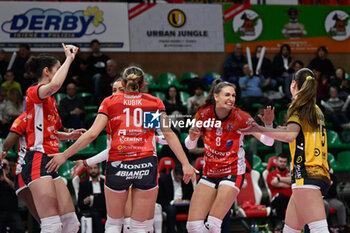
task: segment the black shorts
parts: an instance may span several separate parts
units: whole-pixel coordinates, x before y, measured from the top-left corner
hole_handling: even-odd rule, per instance
[[[15,176],[14,182],[15,190],[16,195],[24,189],[28,187],[24,182],[22,177],[22,173],[19,173],[19,174]]]
[[[244,181],[244,174],[240,175],[230,175],[222,177],[217,178],[209,177],[203,175],[199,181],[199,183],[201,183],[216,189],[218,189],[219,186],[224,184],[235,188],[239,191],[240,191]]]
[[[53,180],[54,179],[57,179],[59,176],[57,172],[54,172],[48,173],[46,168],[45,167],[47,164],[51,159],[51,158],[41,152],[33,151],[28,151],[26,154],[24,159],[25,163],[22,167],[22,172],[21,172],[24,183],[28,186],[32,182],[39,178],[44,177],[51,176]]]
[[[292,182],[292,189],[299,188],[312,188],[312,186],[316,186],[321,192],[322,196],[326,196],[330,187],[330,184],[321,179],[303,178],[304,179],[299,179],[297,183],[293,178]],[[298,182],[298,186],[297,184]],[[302,181],[299,181],[300,180]]]
[[[157,157],[153,156],[143,158],[134,160],[126,161],[119,161],[107,162],[106,168],[105,185],[111,190],[119,192],[123,191],[128,190],[131,185],[135,188],[142,190],[149,190],[154,188],[158,186],[157,179],[158,172],[157,163]]]

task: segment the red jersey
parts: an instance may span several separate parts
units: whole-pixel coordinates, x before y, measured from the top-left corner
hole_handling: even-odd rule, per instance
[[[205,162],[203,168],[203,175],[210,177],[221,177],[229,175],[239,175],[244,174],[246,169],[245,158],[245,153],[243,147],[243,141],[244,135],[237,133],[237,130],[249,127],[255,121],[250,115],[238,108],[234,107],[226,118],[220,121],[216,116],[214,106],[211,105],[198,110],[195,116],[196,121],[202,121],[204,126],[206,121],[217,122],[221,122],[221,126],[219,128],[215,123],[214,127],[199,127],[199,128],[203,133],[203,140],[205,148],[205,157],[204,155]]]
[[[54,97],[48,97],[44,99],[40,99],[38,95],[38,90],[41,85],[37,85],[35,86],[29,87],[26,93],[27,95],[26,101],[27,123],[26,131],[27,143],[28,150],[34,151],[38,151],[47,154],[59,153],[59,141],[57,132],[62,126],[61,120],[57,110],[57,105]]]
[[[21,115],[16,118],[12,125],[9,131],[17,134],[20,136],[18,142],[18,158],[16,166],[16,174],[17,176],[20,172],[21,174],[21,165],[24,164],[24,157],[26,153],[26,143],[25,139],[26,125],[26,112],[23,112]]]
[[[108,115],[109,130],[111,135],[111,147],[109,151],[109,157],[108,161],[120,161],[140,159],[141,158],[151,156],[156,156],[155,137],[155,129],[144,129],[144,116],[150,113],[159,113],[165,110],[164,104],[160,99],[144,93],[138,93],[127,92],[123,93],[118,93],[104,99],[99,109],[98,113]]]
[[[277,169],[273,171],[268,173],[267,178],[267,183],[269,188],[271,192],[271,198],[273,198],[276,194],[281,193],[285,195],[286,196],[291,196],[292,192],[292,189],[290,188],[278,188],[274,187],[271,185],[271,181],[276,177],[278,176],[281,177],[290,177],[290,171],[287,169],[286,168],[283,172],[279,171]]]

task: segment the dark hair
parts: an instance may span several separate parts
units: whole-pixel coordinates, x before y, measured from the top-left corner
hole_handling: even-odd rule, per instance
[[[180,163],[176,163],[175,168],[174,166],[174,171],[175,175],[183,175],[182,165]]]
[[[287,48],[288,52],[290,53],[291,52],[291,48],[289,44],[282,44],[281,49],[280,47],[280,52],[281,54],[284,47]]]
[[[300,119],[302,120],[306,119],[308,123],[312,128],[316,128],[317,126],[316,103],[317,81],[315,78],[314,74],[310,69],[306,68],[302,68],[293,75],[293,80],[297,83],[298,91],[289,108],[287,114],[289,119],[293,114],[297,113]]]
[[[208,95],[203,105],[198,108],[202,108],[210,105],[214,105],[215,103],[214,94],[216,94],[220,93],[223,88],[227,86],[229,86],[235,89],[236,89],[235,85],[231,83],[224,81],[223,81],[219,78],[217,79],[215,79],[212,83],[212,85]]]
[[[169,90],[172,88],[175,88],[176,90],[176,94],[177,92],[175,99],[176,99],[176,103],[180,103],[181,102],[180,97],[179,91],[177,87],[173,85],[172,85],[168,87],[166,91],[165,96],[166,100],[169,100],[170,96],[169,94]]]
[[[257,45],[255,49],[255,54],[257,52],[258,48],[262,48],[264,46],[260,45]]]
[[[285,153],[281,153],[277,155],[277,157],[289,160],[289,156]]]
[[[300,66],[304,67],[304,63],[300,60],[296,60],[294,63],[294,65],[297,64],[302,65]]]
[[[320,46],[317,50],[317,55],[320,50],[321,50],[327,54],[328,54],[328,51],[326,47],[324,46]]]
[[[91,48],[92,44],[97,43],[100,45],[100,44],[99,40],[95,39],[94,39],[90,42],[90,46]]]
[[[59,61],[57,57],[52,55],[45,54],[41,54],[38,56],[31,56],[26,63],[26,70],[30,73],[31,73],[38,79],[40,79],[41,78],[43,69],[46,67],[51,71],[52,69],[57,63]]]
[[[29,51],[30,51],[30,47],[27,43],[23,43],[19,45],[19,48],[25,48]]]
[[[126,92],[139,92],[142,85],[144,81],[144,73],[142,69],[140,67],[136,66],[130,66],[123,70],[122,80],[125,84],[125,88]]]

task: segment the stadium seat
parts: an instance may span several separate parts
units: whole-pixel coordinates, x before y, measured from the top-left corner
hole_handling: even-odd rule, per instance
[[[57,105],[59,106],[61,100],[67,96],[67,94],[65,93],[56,93],[54,96],[56,100]]]
[[[67,148],[67,143],[62,141],[59,141],[59,151],[60,153],[64,152]]]
[[[253,155],[253,169],[261,173],[265,170],[262,164],[261,158],[259,156],[255,155]]]
[[[187,72],[182,74],[180,79],[181,81],[182,84],[184,80],[189,79],[195,78],[199,78],[199,75],[195,73],[191,72]]]
[[[179,87],[179,85],[180,85],[176,75],[172,73],[168,72],[163,73],[159,74],[158,79],[158,81],[160,88],[165,89],[173,85],[174,86]]]
[[[73,161],[69,160],[66,161],[66,162],[62,164],[58,170],[58,174],[62,177],[68,180],[69,181],[73,179],[70,176],[71,170],[75,165]]]
[[[342,143],[339,136],[337,132],[332,130],[327,130],[327,140],[328,148],[331,149],[346,149],[350,148],[350,143]]]
[[[158,165],[158,171],[159,173],[165,170],[166,174],[169,174],[172,168],[173,169],[175,166],[175,161],[170,157],[164,157],[160,159]]]
[[[144,77],[146,84],[150,90],[159,90],[159,87],[155,80],[154,76],[153,75],[149,73],[145,73],[144,76]]]
[[[179,138],[180,142],[184,144],[185,142],[186,137],[190,134],[183,132],[181,134],[180,132]]]
[[[336,171],[350,171],[350,151],[342,151],[338,153],[337,158],[337,162]]]
[[[217,73],[213,72],[207,72],[203,77],[204,80],[207,87],[207,90],[209,90],[211,86],[211,84],[215,79],[220,78],[221,78],[221,75]]]
[[[76,96],[80,98],[87,98],[92,97],[92,94],[88,92],[80,92],[82,93],[77,93]]]
[[[95,112],[93,113],[87,113],[85,116],[84,122],[85,124],[85,126],[88,122],[93,121],[94,121],[94,119],[97,115],[97,113]]]
[[[152,92],[150,94],[156,97],[157,97],[163,101],[165,100],[165,96],[166,96],[164,92],[156,91]]]
[[[92,142],[89,144],[83,149],[76,153],[75,155],[81,157],[85,159],[86,158],[96,155],[98,153],[96,149],[95,150],[94,142]]]
[[[98,136],[98,138],[96,140],[96,149],[98,153],[106,149],[107,147],[107,135],[105,134],[103,135]]]
[[[278,125],[282,125],[283,124],[284,116],[287,112],[287,110],[283,110],[279,112],[278,115],[278,122],[277,120]]]
[[[190,94],[187,92],[181,91],[179,92],[180,98],[180,99],[184,107],[187,107],[187,101],[189,97],[190,99]]]
[[[92,112],[97,112],[97,111],[99,107],[95,105],[86,105],[85,108],[85,112],[89,113]]]
[[[244,183],[237,197],[237,204],[241,210],[240,212],[242,213],[244,217],[253,218],[265,217],[269,216],[270,212],[271,212],[271,208],[263,205],[260,205],[262,197],[262,192],[259,186],[258,182],[260,177],[260,172],[252,170],[245,174],[245,178]]]
[[[271,156],[272,157],[277,156],[277,153],[271,153],[267,154],[264,158],[264,162],[268,163]]]

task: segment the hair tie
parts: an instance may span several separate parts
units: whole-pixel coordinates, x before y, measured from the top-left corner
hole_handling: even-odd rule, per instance
[[[307,75],[306,80],[313,79],[313,77],[312,76],[308,76]]]

